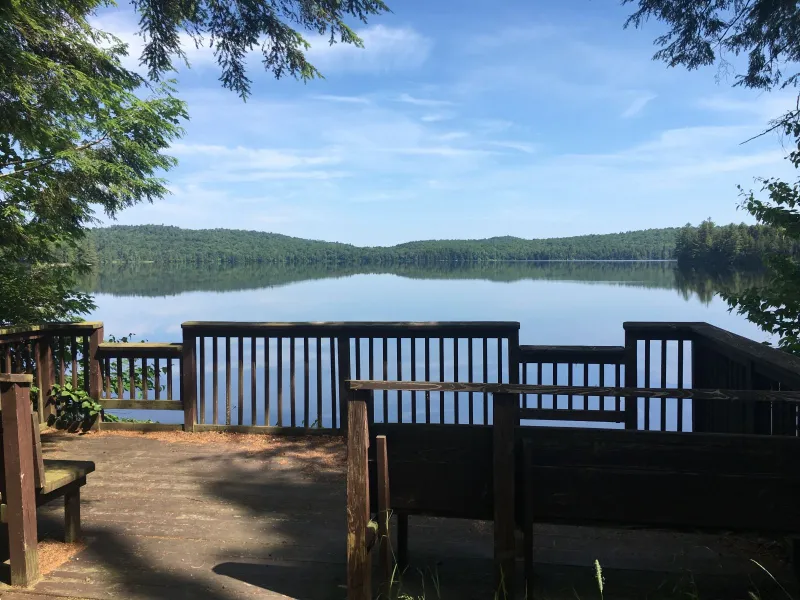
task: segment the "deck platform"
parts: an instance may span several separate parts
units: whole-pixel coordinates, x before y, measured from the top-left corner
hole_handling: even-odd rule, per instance
[[[345,474],[344,439],[320,437],[301,438],[209,433],[132,433],[43,434],[45,458],[93,460],[97,467],[82,492],[85,549],[51,571],[29,590],[0,586],[2,600],[32,600],[40,598],[211,600],[292,598],[306,600],[342,600],[345,596]],[[787,596],[752,560],[760,562],[794,595],[797,587],[778,544],[752,538],[653,531],[635,531],[540,525],[534,535],[538,598],[599,598],[593,564],[596,558],[604,566],[605,598],[677,598],[697,586],[699,598],[747,598],[747,590],[758,588],[759,598],[783,598]],[[418,595],[424,579],[426,599],[492,599],[492,523],[410,517],[410,567],[404,576],[403,589]],[[62,507],[49,505],[39,511],[39,540],[63,538]],[[8,581],[7,563],[0,579]]]

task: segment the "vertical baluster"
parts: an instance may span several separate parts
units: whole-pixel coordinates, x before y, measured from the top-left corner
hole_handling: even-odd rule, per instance
[[[277,353],[277,426],[283,426],[283,339],[278,336],[276,349]]]
[[[504,379],[503,374],[503,349],[502,338],[497,338],[497,365],[498,383],[503,383]]]
[[[552,364],[552,381],[554,386],[558,384],[558,379],[557,374],[558,376],[557,368],[558,364],[554,361]],[[552,408],[554,409],[558,408],[558,397],[556,394],[552,394],[551,398],[552,400]]]
[[[527,385],[527,381],[528,377],[527,375],[528,371],[528,363],[521,362],[520,364],[522,372],[522,385]],[[528,402],[529,394],[523,394],[522,405],[526,409],[528,406]]]
[[[536,381],[537,385],[542,385],[543,370],[543,366],[542,362],[537,362],[537,379]],[[540,393],[536,395],[536,408],[542,408],[542,397]]]
[[[159,358],[154,358],[154,384],[155,400],[161,400],[161,381],[160,362]],[[201,389],[201,418],[200,423],[204,422],[202,415],[204,415],[204,398],[205,392],[204,385],[205,381],[204,362],[204,349],[201,344],[201,368],[200,373]]]
[[[237,425],[243,425],[244,415],[244,375],[243,371],[244,337],[240,335],[237,339],[237,394],[238,398],[237,411]]]
[[[317,428],[323,428],[323,415],[322,392],[322,372],[321,341],[321,337],[316,337],[316,379],[317,385],[316,390],[317,412]]]
[[[226,387],[225,398],[225,424],[230,426],[231,422],[231,344],[230,337],[225,336],[225,383]]]
[[[482,353],[483,375],[483,383],[488,383],[488,338],[484,337],[482,340]],[[488,410],[489,408],[489,404],[487,394],[483,392],[482,396],[483,410],[483,424],[488,426],[489,418]]]
[[[142,399],[147,401],[148,397],[148,365],[146,357],[142,357]]]
[[[678,339],[678,345],[677,360],[678,364],[677,377],[677,389],[684,389],[684,340]],[[677,399],[677,431],[683,431],[683,419],[684,399]]]
[[[599,371],[599,387],[605,387],[605,369],[606,365],[602,362],[598,365]],[[603,396],[599,401],[599,410],[605,410],[606,402],[607,397]],[[615,407],[617,411],[619,407]]]
[[[270,338],[265,335],[264,342],[264,388],[265,398],[264,402],[265,404],[264,408],[265,416],[265,426],[271,426],[270,385]]]
[[[574,364],[571,362],[567,362],[568,375],[567,380],[567,385],[571,387],[574,383],[573,376]],[[568,398],[568,407],[570,410],[574,410],[574,395],[570,394]]]
[[[644,365],[645,369],[644,374],[644,388],[650,388],[650,379],[651,363],[650,361],[651,339],[644,339]],[[645,430],[650,430],[650,410],[651,400],[649,397],[644,399],[645,409]]]
[[[251,382],[250,380],[251,392],[251,425],[253,426],[257,425],[258,418],[257,417],[257,339],[254,334],[251,338],[250,358],[251,358],[250,364]]]
[[[411,356],[411,381],[416,381],[416,345],[417,339],[411,336],[410,340],[411,346],[410,350]],[[417,391],[412,391],[411,396],[412,423],[417,423]]]
[[[454,363],[453,368],[453,382],[459,382],[459,358],[458,354],[459,348],[459,338],[455,337],[453,340],[453,359]],[[459,406],[460,394],[456,391],[453,395],[454,401],[454,423],[459,424]]]
[[[336,392],[337,387],[336,372],[335,343],[333,336],[329,340],[330,369],[331,383],[331,428],[337,428]],[[384,373],[386,372],[385,361],[384,363]]]
[[[616,362],[615,367],[615,386],[620,387],[624,384],[622,380],[621,369],[622,365]],[[615,410],[621,411],[621,398],[618,394],[615,398]]]
[[[78,385],[78,361],[77,357],[78,355],[77,338],[72,336],[71,341],[71,356],[72,378],[72,385],[73,389],[77,389]]]
[[[307,337],[303,339],[304,349],[304,426],[307,430],[311,425],[310,417],[309,380],[309,338]]]
[[[444,372],[445,368],[444,349],[444,338],[438,338],[439,348],[439,381],[443,383],[445,379]],[[444,392],[439,391],[439,423],[445,423],[444,398]]]
[[[84,389],[88,394],[91,390],[91,382],[92,380],[90,368],[90,360],[94,357],[91,357],[90,344],[90,340],[88,335],[83,337],[82,350],[82,364],[84,385]]]
[[[200,389],[199,394],[199,424],[205,424],[206,400],[206,371],[205,348],[205,338],[201,336],[198,340],[199,346],[199,385]],[[157,358],[155,362],[156,376],[156,400],[160,399],[160,387],[159,362]]]
[[[110,357],[106,357],[104,366],[105,370],[105,398],[110,399],[111,397],[111,382],[110,377],[111,359]]]
[[[360,381],[361,378],[361,338],[357,337],[355,340],[355,378]]]
[[[135,400],[137,396],[136,391],[137,382],[136,371],[135,358],[129,357],[128,361],[129,379],[130,380],[129,387],[129,397],[131,400]]]
[[[374,380],[374,338],[370,337],[368,340],[368,376],[369,380]],[[373,392],[373,415],[375,408],[375,401],[374,399],[375,395]],[[385,422],[385,413],[383,417],[383,422]]]
[[[424,337],[424,353],[425,375],[425,381],[430,382],[430,337]],[[431,409],[430,402],[431,404],[430,392],[426,390],[425,395],[425,423],[431,423]]]
[[[396,340],[396,366],[397,380],[402,382],[402,340],[399,336]],[[403,423],[402,408],[402,394],[399,389],[397,392],[397,413],[398,423]]]
[[[296,418],[296,338],[292,337],[290,339],[290,407],[291,427],[297,427]]]
[[[123,360],[120,356],[117,359],[117,382],[118,392],[117,396],[119,400],[123,398],[123,392],[124,388],[123,377],[124,370],[123,365]],[[168,399],[172,399],[171,396],[172,389],[171,380],[171,363],[168,363]]]
[[[384,381],[388,381],[388,338],[384,337],[382,340],[382,376]],[[384,422],[389,424],[388,407],[388,393],[385,389],[382,394]]]
[[[584,387],[589,387],[589,363],[584,361],[583,378],[583,383]],[[584,397],[584,410],[588,410],[590,408],[589,404],[590,400],[590,397],[587,393]],[[600,399],[598,396],[598,401],[600,404]],[[603,406],[598,407],[602,410]]]
[[[67,343],[62,335],[58,337],[58,351],[59,373],[59,379],[58,383],[63,386],[66,382],[65,375],[65,365],[67,358]],[[10,371],[10,354],[7,354],[8,373]],[[7,352],[11,351],[9,346]]]
[[[215,335],[212,339],[212,408],[213,412],[212,417],[212,422],[214,425],[218,424],[219,406],[219,395],[218,384],[219,374],[218,351],[218,339]],[[170,373],[168,375],[168,386],[172,378]],[[171,368],[171,360],[168,366],[168,368]]]
[[[473,383],[473,370],[474,366],[473,361],[473,338],[467,338],[468,348],[468,382]],[[468,398],[468,405],[469,415],[468,422],[470,425],[474,424],[474,393],[469,391]]]
[[[664,338],[661,342],[661,387],[666,389],[667,385],[666,379],[667,377],[667,342]],[[661,431],[666,431],[667,409],[667,398],[660,398],[661,418]]]
[[[11,348],[11,344],[7,344],[3,346],[4,358],[4,373],[10,374],[12,373]],[[63,360],[59,362],[63,364]],[[58,383],[64,383],[62,381]]]

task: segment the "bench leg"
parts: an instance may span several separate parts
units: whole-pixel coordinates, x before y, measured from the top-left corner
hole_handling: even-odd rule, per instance
[[[80,540],[81,536],[80,515],[80,488],[78,487],[73,491],[69,492],[64,496],[65,512],[65,543],[74,543]]]
[[[398,512],[397,517],[397,564],[400,574],[404,571],[408,565],[408,514],[404,513]]]

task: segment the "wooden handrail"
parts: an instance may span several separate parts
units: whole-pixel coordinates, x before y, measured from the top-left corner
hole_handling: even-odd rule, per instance
[[[33,325],[25,325],[0,328],[0,342],[39,338],[48,335],[71,334],[90,334],[94,331],[103,327],[103,322],[68,322],[62,323],[56,322]]]
[[[348,380],[349,390],[379,391],[384,390],[446,392],[466,392],[500,394],[574,395],[607,397],[622,396],[638,398],[655,398],[678,399],[783,402],[800,403],[800,392],[735,390],[687,389],[659,388],[559,386],[545,385],[497,384],[445,382],[413,382]]]
[[[98,356],[104,358],[180,358],[182,351],[182,344],[178,343],[153,343],[149,342],[119,343],[104,342],[99,344],[98,349]]]
[[[520,363],[569,363],[610,364],[624,364],[625,348],[621,346],[556,346],[534,345],[520,345]]]
[[[332,336],[365,337],[435,337],[439,338],[458,337],[504,337],[520,330],[519,322],[482,321],[470,322],[249,322],[200,322],[192,321],[182,323],[182,328],[185,333],[192,333],[198,336],[234,337],[238,336],[275,337],[328,337]]]

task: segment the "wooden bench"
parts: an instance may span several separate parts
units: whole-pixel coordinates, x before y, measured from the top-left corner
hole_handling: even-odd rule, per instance
[[[0,457],[4,466],[0,473],[0,521],[8,532],[8,548],[11,565],[11,585],[31,585],[39,576],[37,546],[36,507],[63,497],[65,506],[65,541],[71,543],[80,539],[80,488],[86,484],[86,476],[96,469],[92,461],[59,460],[43,459],[39,428],[38,415],[31,411],[30,390],[32,376],[1,374],[0,379]]]

